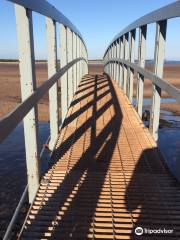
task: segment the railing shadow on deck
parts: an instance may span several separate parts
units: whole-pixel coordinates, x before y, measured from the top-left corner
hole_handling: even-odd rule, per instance
[[[170,172],[158,148],[150,148],[143,151],[138,161],[135,166],[135,168],[126,189],[125,199],[127,211],[131,214],[134,221],[133,228],[130,235],[132,240],[137,239],[148,239],[152,240],[157,239],[179,239],[178,234],[179,230],[177,225],[178,221],[177,219],[177,215],[180,210],[180,206],[176,204],[180,196],[179,191],[180,187],[178,182],[175,178]],[[136,228],[140,228],[139,227],[143,229],[143,234],[138,236],[135,232]]]
[[[99,196],[101,192],[105,179],[108,174],[108,170],[115,147],[120,133],[123,115],[117,98],[116,93],[111,81],[108,77],[104,86],[109,86],[109,91],[104,93],[111,94],[111,99],[107,102],[97,111],[97,103],[105,94],[100,95],[96,94],[101,87],[97,85],[103,81],[99,76],[95,76],[95,84],[91,85],[95,88],[91,93],[94,97],[93,101],[88,102],[84,109],[85,112],[88,108],[92,107],[92,116],[69,136],[54,153],[54,165],[89,128],[91,133],[90,146],[84,152],[77,162],[67,174],[60,186],[56,189],[52,195],[41,208],[36,216],[27,227],[26,231],[33,231],[33,229],[38,229],[38,223],[42,220],[38,217],[49,211],[53,205],[52,213],[46,221],[46,225],[39,227],[42,235],[37,237],[43,237],[45,232],[52,233],[47,239],[54,239],[60,237],[63,239],[86,239],[89,232]],[[166,171],[156,154],[156,148],[144,150],[141,155],[130,178],[126,183],[125,198],[125,207],[128,213],[133,216],[133,210],[137,214],[135,226],[146,227],[153,227],[154,225],[164,227],[161,223],[151,222],[154,211],[159,211],[154,216],[164,217],[163,221],[165,225],[168,223],[166,212],[168,215],[168,209],[164,203],[164,199],[168,199],[165,191],[160,191],[161,187],[169,183],[164,182],[162,176]],[[114,107],[115,114],[100,133],[97,136],[96,121],[110,106]],[[81,181],[82,181],[74,197],[69,203],[61,218],[57,218],[59,210],[61,212],[74,188]],[[63,127],[75,120],[79,115],[83,113],[82,108],[65,119]],[[132,240],[137,238],[134,234],[134,227],[123,227],[130,232],[126,235],[130,235]],[[89,200],[92,204],[83,205],[83,198],[89,194]],[[86,82],[90,83],[91,79],[86,79],[80,83],[82,87]],[[72,105],[78,103],[83,97],[72,101]],[[153,202],[154,200],[158,209],[153,208]],[[54,205],[53,202],[58,200],[58,204]],[[88,192],[93,186],[93,191]],[[52,221],[57,223],[52,226]],[[95,181],[92,180],[95,175],[96,177]],[[51,231],[48,227],[53,227]],[[85,99],[87,94],[83,95]],[[100,170],[103,165],[103,171]],[[81,180],[84,175],[84,181]],[[83,221],[83,228],[81,224]],[[97,172],[99,173],[97,177]]]

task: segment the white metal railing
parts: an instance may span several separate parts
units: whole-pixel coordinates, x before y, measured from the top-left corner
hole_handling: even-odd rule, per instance
[[[150,118],[150,123],[149,130],[156,141],[158,138],[158,134],[160,110],[161,92],[163,89],[180,103],[180,90],[175,87],[166,81],[162,79],[163,75],[163,69],[165,54],[166,31],[167,27],[167,19],[180,16],[180,1],[177,2],[173,3],[148,14],[137,20],[131,24],[118,34],[111,42],[105,52],[104,57],[104,71],[111,76],[111,78],[118,82],[119,85],[124,91],[132,104],[133,100],[133,85],[134,73],[138,72],[138,77],[136,93],[136,106],[139,116],[142,117],[143,98],[144,78],[145,77],[152,81],[152,102]],[[146,45],[147,26],[151,23],[156,23],[155,51],[154,54],[154,72],[151,72],[145,69]],[[134,63],[135,38],[137,29],[139,28],[138,63]]]
[[[59,116],[59,107],[61,107],[61,125],[64,120],[74,94],[77,88],[79,82],[83,75],[88,74],[88,60],[87,49],[80,33],[72,23],[60,12],[46,1],[44,0],[7,0],[15,4],[15,10],[17,32],[19,55],[20,78],[22,103],[16,107],[13,111],[0,120],[0,143],[8,136],[22,119],[24,123],[24,132],[27,170],[29,203],[32,203],[39,186],[40,176],[40,172],[39,168],[40,162],[40,156],[38,130],[37,103],[48,90],[49,92],[49,104],[50,126],[50,135],[49,148],[53,150],[58,137],[60,117]],[[37,12],[45,16],[46,20],[47,45],[48,51],[48,80],[43,83],[40,87],[36,87],[35,65],[33,32],[32,11]],[[59,23],[60,25],[60,69],[58,69],[57,58],[57,33],[56,28]],[[58,91],[59,83],[61,88],[61,106],[59,106],[58,95]],[[8,239],[9,233],[13,225],[11,224],[10,225],[4,239]],[[14,222],[16,218],[13,218],[11,223]]]

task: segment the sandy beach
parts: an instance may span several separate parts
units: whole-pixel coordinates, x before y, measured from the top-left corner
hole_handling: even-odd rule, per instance
[[[20,76],[19,71],[18,62],[0,62],[0,119],[5,115],[11,111],[21,102],[20,85]],[[164,79],[168,80],[171,83],[175,86],[179,88],[180,86],[180,64],[169,64],[164,66]],[[48,97],[47,93],[40,101],[38,105],[38,117],[40,121],[49,121]],[[40,86],[47,78],[47,64],[44,62],[36,62],[36,74],[37,86]],[[103,72],[103,67],[101,62],[92,61],[89,65],[89,74],[99,74]],[[180,104],[174,103],[162,103],[161,108],[165,110],[171,111],[176,114],[180,114]],[[145,79],[144,96],[145,98],[151,97],[152,89],[152,85],[150,81]],[[135,76],[134,83],[134,96],[136,96],[136,88],[137,76]],[[165,92],[161,92],[163,97],[169,97]],[[152,70],[152,65],[147,65],[147,69]]]

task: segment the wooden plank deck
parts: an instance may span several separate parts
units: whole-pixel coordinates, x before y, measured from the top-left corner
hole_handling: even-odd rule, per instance
[[[154,141],[124,94],[106,75],[87,75],[82,80],[73,100],[62,129],[53,156],[54,161],[50,168],[43,178],[35,200],[27,218],[21,239],[144,239],[180,239],[180,187],[169,173],[164,164],[161,156]],[[174,229],[173,234],[143,235],[139,238],[133,233],[136,226],[152,229]]]

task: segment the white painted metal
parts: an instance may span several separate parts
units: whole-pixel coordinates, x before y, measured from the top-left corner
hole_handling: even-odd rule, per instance
[[[19,55],[19,60],[21,88],[21,93],[22,101],[29,97],[36,89],[35,67],[34,50],[33,32],[32,17],[32,12],[19,5],[15,5],[16,20],[17,28],[17,32]],[[27,173],[28,183],[29,203],[32,203],[39,185],[39,175],[40,177],[39,168],[39,154],[38,131],[38,125],[37,108],[36,104],[27,115],[24,119],[24,131],[25,143],[26,157]]]
[[[78,61],[77,66],[77,87],[79,85],[80,73],[80,64]],[[77,35],[77,57],[80,57],[79,42],[79,38]]]
[[[114,63],[111,63],[111,77],[113,80],[113,69]],[[111,57],[112,59],[114,55],[113,54],[113,45],[112,43],[111,50]]]
[[[77,85],[76,86],[77,80],[77,76],[76,67],[76,63],[73,67],[73,95],[75,93]],[[76,57],[77,52],[76,54],[77,49],[76,42],[77,44],[76,39],[76,35],[77,34],[73,33],[73,60],[77,58]]]
[[[167,25],[167,20],[165,20],[156,23],[156,31],[155,50],[155,54],[154,58],[155,62],[155,74],[161,78],[163,77],[163,69],[165,54],[166,31]],[[160,116],[161,92],[161,89],[156,85],[153,85],[153,93],[152,104],[150,122],[150,131],[156,141],[158,140],[159,118]]]
[[[117,65],[115,61],[114,66],[114,80],[117,81],[116,77],[117,75]],[[117,58],[117,41],[115,41],[114,46],[114,58]]]
[[[116,74],[116,65],[114,61],[113,66],[113,80],[115,80]],[[116,56],[116,44],[114,41],[113,48],[113,58],[117,57]]]
[[[130,44],[130,62],[134,63],[134,59],[135,47],[135,30],[131,31],[130,34],[129,38]],[[134,69],[130,68],[129,69],[129,88],[128,90],[129,96],[128,96],[131,103],[133,103],[133,83],[134,73]]]
[[[72,49],[73,51],[72,46],[72,32],[68,27],[67,30],[67,61],[68,63],[72,61]],[[73,83],[72,72],[72,68],[69,69],[67,75],[68,73],[68,108],[70,105],[71,101],[73,97]]]
[[[121,88],[122,90],[123,88],[123,64],[120,63],[120,72],[119,81],[119,85]],[[120,58],[122,59],[124,56],[124,45],[123,38],[120,38]]]
[[[123,37],[124,52],[124,56],[125,60],[128,60],[129,52],[129,44],[128,39],[129,35],[127,34],[126,33]],[[128,71],[128,67],[124,65],[123,68],[123,87],[124,93],[127,93],[127,85]]]
[[[111,54],[111,48],[109,46],[108,55],[108,59],[109,61],[111,57],[110,52]],[[110,62],[108,65],[108,74],[110,77],[110,74],[111,70],[110,72],[111,66],[110,68],[111,64]]]
[[[57,140],[58,134],[59,117],[58,94],[58,82],[57,82],[50,88],[49,93],[49,105],[50,125],[50,138],[49,147],[52,151]],[[47,39],[48,61],[48,78],[52,77],[57,71],[57,48],[56,29],[56,22],[51,19],[46,17],[46,21]]]
[[[119,64],[120,63],[116,62],[116,81],[118,84],[119,72]],[[120,57],[119,56],[119,40],[117,40],[116,43],[116,58]]]
[[[68,108],[68,78],[67,78],[68,76],[66,72],[61,78],[61,116],[62,122],[64,121]],[[60,60],[61,58],[60,62],[61,68],[65,66],[67,63],[67,31],[66,27],[62,24],[60,24]]]
[[[147,29],[147,25],[146,25],[139,28],[139,37],[138,54],[138,59],[139,67],[140,65],[143,69],[145,67],[145,63],[146,47],[146,39]],[[137,87],[136,95],[137,101],[137,111],[140,117],[142,117],[143,98],[144,80],[144,76],[140,74],[138,74]]]
[[[112,79],[112,63],[110,61],[110,76]],[[110,59],[112,59],[112,46],[110,46]]]
[[[79,44],[80,58],[82,55],[82,43],[80,38]],[[82,61],[80,61],[80,77],[79,81],[81,81],[82,77]]]

